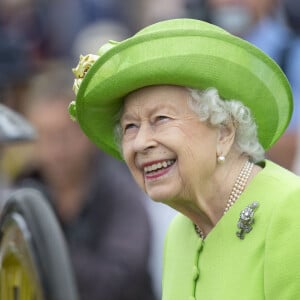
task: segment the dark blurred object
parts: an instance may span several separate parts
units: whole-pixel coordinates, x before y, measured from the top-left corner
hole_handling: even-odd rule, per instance
[[[189,18],[193,18],[201,20],[208,20],[209,17],[208,16],[209,14],[207,4],[205,0],[186,0],[185,9],[186,7],[187,14]]]
[[[5,0],[0,0],[0,25],[1,29],[5,34],[5,40],[1,42],[2,46],[15,40],[18,49],[27,53],[28,57],[32,62],[42,55],[42,50],[45,39],[45,30],[47,26],[47,18],[45,18],[47,10],[46,3],[49,1],[31,0],[17,0],[13,1]]]
[[[1,39],[0,48],[0,91],[6,87],[17,82],[22,80],[28,73],[30,66],[28,58],[29,54],[27,50],[22,47],[22,40],[13,39],[4,31],[0,29],[0,41]]]
[[[24,80],[29,73],[30,68],[28,60],[28,53],[22,46],[21,40],[11,39],[6,32],[0,29],[0,41],[1,39],[0,48],[0,102],[4,102],[5,98],[3,95],[8,88],[15,85]],[[0,143],[5,143],[30,140],[35,137],[35,132],[33,128],[23,117],[6,106],[0,104]]]
[[[298,0],[283,0],[282,3],[283,11],[286,21],[288,25],[295,33],[300,34],[300,1]]]
[[[12,142],[18,142],[31,140],[35,138],[36,133],[33,127],[19,114],[10,109],[4,105],[0,104],[0,144],[4,144]]]

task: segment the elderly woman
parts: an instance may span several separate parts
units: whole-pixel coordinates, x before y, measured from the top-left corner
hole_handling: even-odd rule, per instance
[[[264,152],[278,140],[288,125],[292,111],[292,98],[290,88],[285,76],[277,65],[257,48],[213,25],[196,20],[179,19],[159,22],[142,30],[132,37],[119,43],[112,41],[99,49],[99,57],[90,55],[81,58],[81,62],[74,71],[77,77],[75,84],[78,99],[70,105],[71,116],[79,122],[86,135],[101,148],[115,157],[124,159],[137,183],[153,200],[167,204],[179,212],[170,226],[165,243],[163,285],[163,300],[199,299],[288,300],[300,299],[300,243],[298,238],[300,227],[300,181],[298,177],[270,161],[264,159]]]

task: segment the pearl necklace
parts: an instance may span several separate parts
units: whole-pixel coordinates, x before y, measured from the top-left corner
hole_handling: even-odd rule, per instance
[[[244,190],[253,168],[254,165],[255,164],[247,160],[240,172],[235,182],[231,192],[225,208],[224,211],[223,215],[227,213],[227,212],[232,206],[236,201]],[[200,237],[201,239],[205,239],[206,236],[199,226],[195,224],[195,230]]]

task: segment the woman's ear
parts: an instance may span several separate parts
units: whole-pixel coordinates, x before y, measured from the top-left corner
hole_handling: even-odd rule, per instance
[[[220,155],[227,156],[227,155],[230,151],[235,139],[236,128],[234,126],[232,122],[230,122],[230,124],[220,126],[219,131],[217,145],[217,153],[218,157]]]

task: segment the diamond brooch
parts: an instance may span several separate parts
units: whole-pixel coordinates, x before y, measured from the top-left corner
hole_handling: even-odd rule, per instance
[[[254,214],[255,210],[259,205],[259,203],[255,201],[249,205],[241,211],[239,220],[238,221],[237,226],[239,229],[240,230],[236,232],[237,237],[241,239],[244,239],[246,233],[248,233],[252,230],[252,226],[254,222]]]

